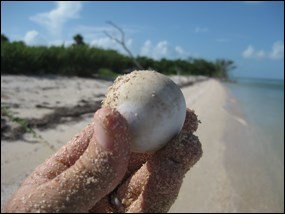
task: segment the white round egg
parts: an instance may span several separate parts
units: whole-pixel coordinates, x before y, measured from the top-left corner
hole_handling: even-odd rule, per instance
[[[182,128],[186,114],[186,105],[184,97],[179,87],[170,79],[166,76],[160,73],[153,71],[143,70],[141,71],[134,71],[129,74],[118,77],[109,89],[103,102],[103,107],[107,106],[118,110],[127,120],[129,127],[130,133],[133,139],[133,143],[131,146],[131,151],[143,153],[146,152],[154,152],[162,147],[176,135],[179,133]]]

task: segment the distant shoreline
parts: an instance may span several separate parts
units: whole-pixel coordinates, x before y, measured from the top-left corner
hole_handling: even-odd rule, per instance
[[[281,84],[284,84],[284,79],[279,79],[269,78],[265,78],[249,77],[234,77],[236,78],[231,78],[235,81],[254,81],[266,83],[267,81],[268,83],[273,82]]]

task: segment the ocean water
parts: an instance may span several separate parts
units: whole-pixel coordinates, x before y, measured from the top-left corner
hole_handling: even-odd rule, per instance
[[[284,81],[278,80],[247,79],[246,78],[242,79],[237,79],[237,83],[232,84],[226,84],[232,93],[242,106],[245,116],[249,123],[258,127],[270,140],[272,148],[274,149],[280,158],[284,160]]]
[[[225,165],[227,169],[229,176],[236,193],[232,196],[234,199],[232,205],[234,211],[243,212],[284,212],[284,81],[274,80],[250,79],[237,79],[237,83],[226,83],[224,84],[228,89],[231,99],[227,107],[236,120],[236,124],[232,121],[228,129],[228,133],[225,137],[226,145]]]

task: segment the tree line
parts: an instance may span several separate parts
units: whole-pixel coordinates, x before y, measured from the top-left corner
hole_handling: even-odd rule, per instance
[[[1,37],[1,74],[17,74],[34,75],[53,74],[69,76],[79,76],[90,77],[98,75],[102,69],[107,70],[111,73],[120,74],[128,72],[137,68],[131,57],[121,54],[114,50],[108,50],[90,46],[84,42],[83,38],[79,33],[73,37],[74,42],[71,46],[65,47],[64,45],[60,46],[29,46],[21,41],[10,42],[8,38],[2,34]],[[160,60],[155,60],[151,58],[143,56],[139,56],[135,58],[144,69],[152,69],[165,74],[198,75],[228,79],[230,71],[235,68],[234,61],[223,59],[218,59],[214,62],[200,58],[176,59],[171,60],[163,58]]]

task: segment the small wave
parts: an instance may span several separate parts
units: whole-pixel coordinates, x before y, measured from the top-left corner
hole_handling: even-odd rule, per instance
[[[241,123],[242,125],[247,126],[248,125],[246,121],[243,119],[239,117],[235,116],[233,116],[234,118],[235,119]]]

